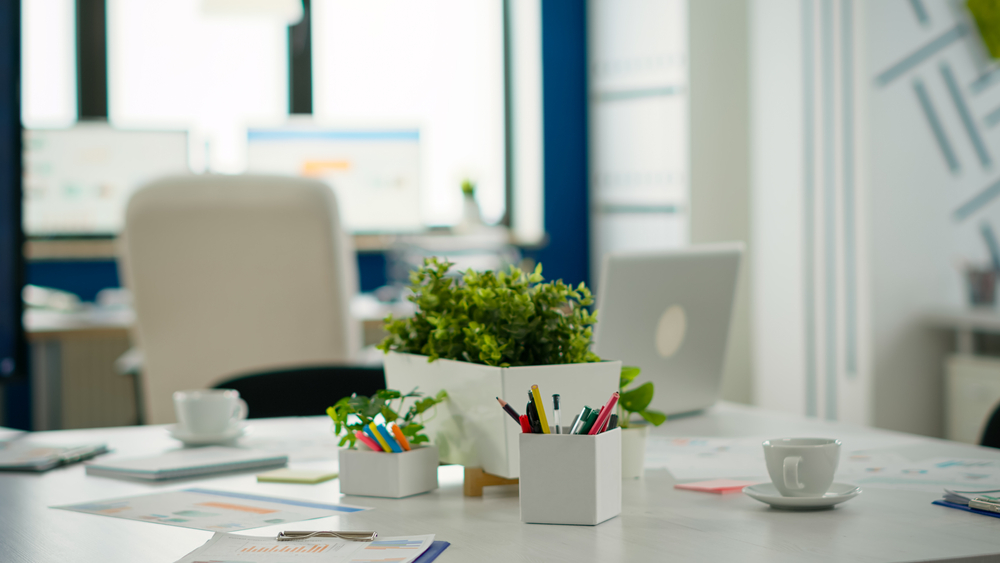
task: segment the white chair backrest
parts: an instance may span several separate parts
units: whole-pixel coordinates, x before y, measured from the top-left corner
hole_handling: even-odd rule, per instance
[[[175,421],[171,394],[176,390],[209,387],[233,375],[291,367],[348,362],[360,349],[360,325],[350,317],[350,299],[357,289],[357,265],[349,237],[342,232],[333,190],[321,182],[277,176],[185,176],[160,179],[137,191],[129,201],[121,244],[121,270],[125,284],[132,292],[137,319],[132,336],[145,355],[142,376],[145,422],[155,424]]]

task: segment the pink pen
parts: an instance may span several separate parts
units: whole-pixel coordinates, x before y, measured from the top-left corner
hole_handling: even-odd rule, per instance
[[[616,391],[612,395],[608,402],[602,409],[597,419],[589,432],[590,435],[595,435],[599,433],[605,425],[619,398],[620,394]]]
[[[376,442],[362,432],[356,430],[355,437],[363,443],[370,449],[377,452],[381,452],[384,450]]]

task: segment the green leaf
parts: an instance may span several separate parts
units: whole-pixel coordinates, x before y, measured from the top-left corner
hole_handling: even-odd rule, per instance
[[[632,366],[624,366],[621,368],[620,383],[620,389],[624,390],[640,373],[640,368]]]
[[[650,403],[653,397],[654,389],[652,382],[647,382],[639,386],[620,395],[619,402],[625,411],[638,413],[646,409]]]
[[[644,419],[655,426],[659,426],[666,421],[667,417],[665,414],[657,411],[646,410],[642,410],[637,413]]]

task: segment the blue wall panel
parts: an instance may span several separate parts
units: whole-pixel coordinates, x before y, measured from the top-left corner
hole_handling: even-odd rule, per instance
[[[544,157],[544,222],[550,243],[543,249],[526,254],[543,264],[543,274],[548,280],[561,279],[568,283],[589,282],[589,237],[587,59],[587,35],[586,2],[579,0],[546,0],[542,3],[542,38]]]

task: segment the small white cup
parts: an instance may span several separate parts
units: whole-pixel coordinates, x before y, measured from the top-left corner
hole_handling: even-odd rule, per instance
[[[818,497],[824,495],[829,489],[833,481],[834,474],[838,465],[841,442],[835,439],[819,438],[781,438],[764,441],[763,446],[768,471],[774,485],[782,496],[795,497]]]
[[[218,436],[233,431],[239,422],[247,418],[248,410],[246,402],[241,399],[238,391],[225,389],[199,389],[178,391],[173,394],[176,415],[180,428],[193,435],[210,436]]]

